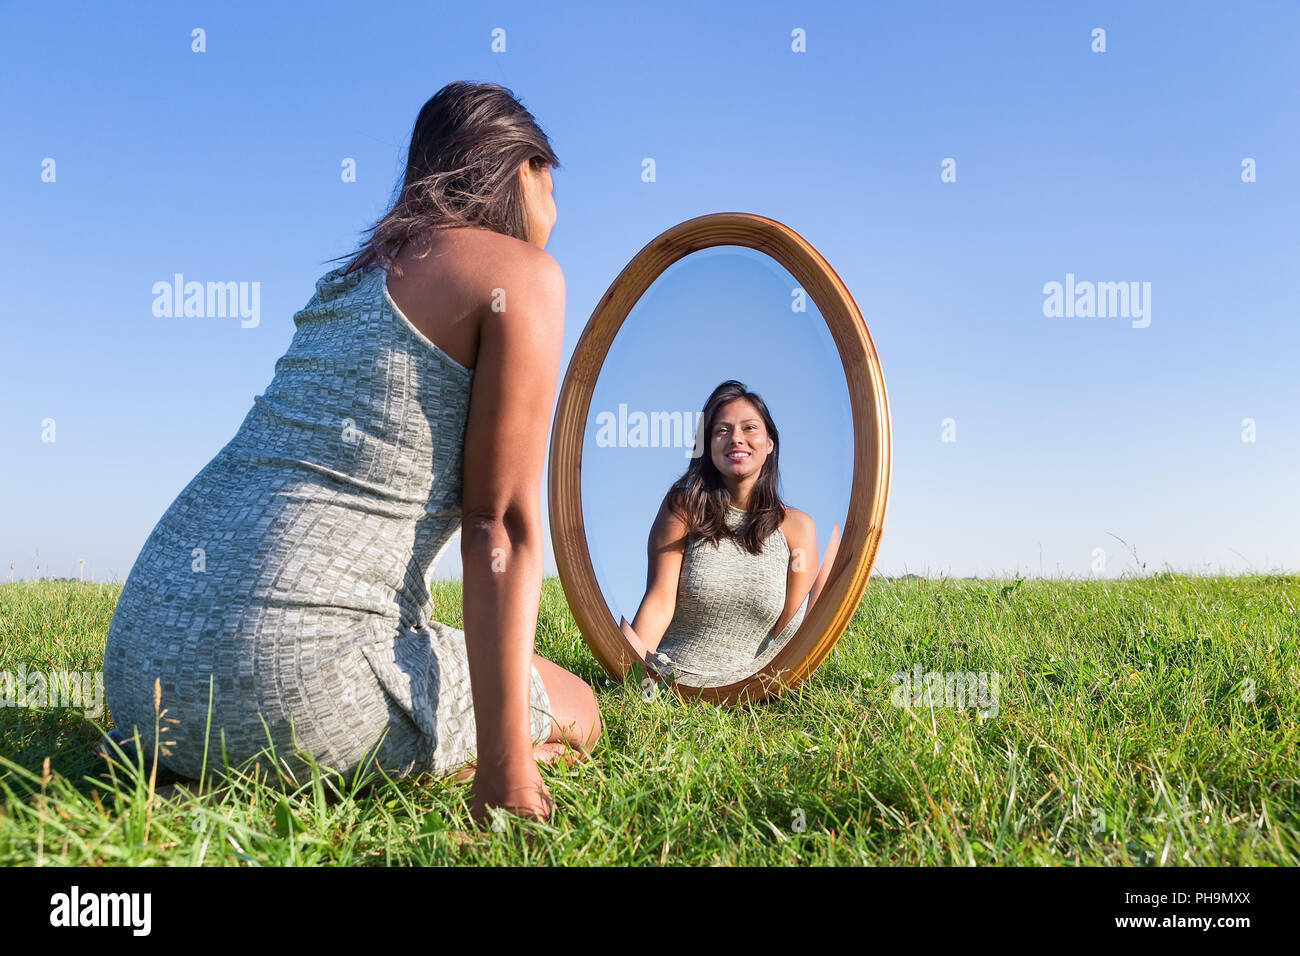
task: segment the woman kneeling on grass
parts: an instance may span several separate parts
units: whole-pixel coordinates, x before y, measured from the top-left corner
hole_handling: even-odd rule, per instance
[[[303,766],[298,750],[345,776],[371,766],[399,776],[425,772],[448,775],[475,765],[470,810],[481,823],[492,806],[535,819],[549,819],[553,803],[535,762],[593,748],[601,729],[594,693],[583,680],[533,653],[543,565],[539,488],[561,359],[565,285],[560,267],[544,248],[556,218],[550,169],[559,162],[531,114],[503,86],[455,82],[431,98],[418,114],[399,198],[346,265],[322,276],[305,308],[294,316],[296,332],[265,393],[257,397],[237,433],[182,491],[154,528],[128,576],[109,629],[104,667],[106,698],[119,734],[153,750],[155,679],[168,717],[164,767],[185,778],[243,763],[269,746],[292,770]],[[433,620],[428,576],[457,531],[462,533],[464,632]]]

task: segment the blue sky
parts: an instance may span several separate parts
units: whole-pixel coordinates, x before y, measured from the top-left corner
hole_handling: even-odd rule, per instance
[[[158,4],[0,4],[0,223],[4,403],[0,415],[0,560],[22,578],[42,573],[122,580],[166,505],[234,433],[292,338],[292,314],[309,300],[315,280],[388,205],[419,105],[451,79],[501,82],[514,91],[547,131],[563,165],[554,175],[558,220],[548,247],[567,275],[566,353],[614,276],[647,241],[677,222],[708,212],[742,209],[784,222],[818,247],[856,297],[880,354],[891,402],[895,466],[878,568],[883,573],[1115,575],[1145,565],[1204,572],[1300,568],[1300,512],[1295,491],[1300,444],[1296,264],[1299,260],[1300,8],[1290,3],[893,4],[657,3],[652,5]],[[174,276],[261,283],[260,320],[156,318],[151,287]],[[1127,317],[1046,317],[1044,285],[1078,281],[1150,283],[1150,325],[1136,329]],[[682,408],[700,408],[706,395],[683,384]],[[193,28],[206,30],[206,53],[191,52]],[[343,159],[356,159],[357,182],[341,181]],[[505,29],[506,52],[492,53],[492,29]],[[643,158],[655,159],[656,182],[642,181]],[[455,547],[437,575],[459,573]],[[1093,29],[1105,29],[1106,52],[1093,52]],[[1244,159],[1255,160],[1256,182],[1242,182]],[[795,28],[806,34],[806,53],[791,50]],[[42,181],[44,159],[55,160],[55,182]],[[56,421],[56,441],[42,441],[45,419]],[[957,181],[940,177],[951,157]]]

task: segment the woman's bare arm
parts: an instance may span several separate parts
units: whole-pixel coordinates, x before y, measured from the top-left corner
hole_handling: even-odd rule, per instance
[[[532,755],[530,680],[543,569],[543,545],[540,492],[547,439],[561,363],[565,288],[562,272],[553,258],[541,250],[525,255],[518,247],[510,257],[503,256],[493,282],[504,294],[492,297],[506,306],[499,311],[484,307],[464,445],[461,554],[463,566],[464,622],[477,734],[476,788],[485,776],[537,773]]]
[[[785,605],[774,626],[773,633],[778,635],[794,617],[813,587],[816,574],[816,561],[818,553],[816,529],[814,519],[805,512],[790,508],[781,529],[785,535],[790,552],[787,574]]]
[[[808,611],[810,611],[824,590],[830,571],[836,556],[840,538],[839,525],[834,524],[826,552],[823,558],[814,583],[809,595]]]
[[[648,555],[647,586],[645,594],[631,626],[642,646],[634,648],[643,659],[647,652],[656,650],[673,618],[687,531],[684,521],[670,509],[666,496],[650,530],[647,549]]]

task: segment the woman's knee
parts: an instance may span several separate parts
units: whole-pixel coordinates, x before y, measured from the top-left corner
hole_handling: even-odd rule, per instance
[[[551,704],[553,725],[552,738],[576,747],[591,749],[600,737],[602,729],[598,706],[594,691],[586,681],[542,657],[534,655],[534,663],[543,679]]]
[[[579,682],[582,690],[580,695],[584,710],[582,725],[587,731],[586,736],[582,740],[584,748],[589,750],[595,746],[602,733],[602,725],[597,701],[593,688],[588,684],[575,676],[575,680]]]

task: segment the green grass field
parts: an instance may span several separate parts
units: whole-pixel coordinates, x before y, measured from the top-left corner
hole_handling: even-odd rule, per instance
[[[1163,574],[1106,581],[874,579],[841,643],[807,683],[772,703],[728,708],[682,699],[663,686],[647,701],[636,681],[612,682],[584,646],[556,578],[545,581],[536,650],[589,681],[597,692],[606,731],[591,763],[542,770],[557,803],[550,825],[516,822],[466,842],[468,785],[424,778],[337,792],[319,776],[285,792],[251,777],[196,802],[149,795],[148,772],[115,788],[92,782],[99,731],[79,712],[0,707],[0,865],[508,864],[729,864],[1296,865],[1300,860],[1299,576],[1201,577]],[[97,671],[119,586],[45,581],[0,585],[0,670]],[[918,665],[925,671],[997,674],[997,712],[981,720],[973,708],[896,706],[892,674]],[[438,619],[460,626],[460,585],[439,583]]]

